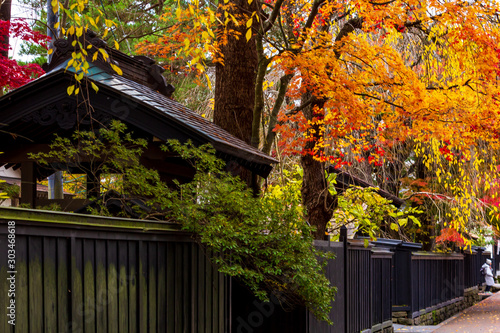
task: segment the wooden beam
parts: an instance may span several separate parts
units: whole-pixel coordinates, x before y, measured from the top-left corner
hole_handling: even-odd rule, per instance
[[[20,204],[28,204],[32,208],[36,208],[36,164],[33,162],[22,162],[21,167],[21,193]]]

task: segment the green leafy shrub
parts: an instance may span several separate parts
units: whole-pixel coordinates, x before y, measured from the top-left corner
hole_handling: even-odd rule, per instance
[[[313,246],[312,228],[306,223],[299,202],[293,192],[255,198],[240,179],[225,172],[225,162],[217,158],[214,149],[208,145],[196,147],[191,143],[182,144],[176,141],[169,141],[163,148],[188,161],[195,171],[192,181],[187,183],[175,182],[176,187],[170,187],[160,180],[159,172],[144,167],[140,162],[140,157],[147,145],[144,140],[134,138],[121,123],[113,122],[109,129],[101,129],[97,135],[91,132],[77,132],[72,139],[57,137],[51,147],[51,153],[31,154],[33,158],[44,164],[55,159],[68,165],[80,165],[80,169],[87,167],[87,172],[98,174],[122,174],[123,184],[120,195],[124,202],[124,207],[129,207],[146,219],[162,219],[181,223],[184,229],[193,233],[200,244],[207,248],[213,262],[221,273],[241,279],[262,302],[274,294],[285,306],[306,306],[318,319],[330,322],[328,315],[336,290],[323,274],[323,267],[330,255],[319,252]],[[103,195],[92,208],[93,214],[110,215],[105,204],[105,199]],[[128,205],[137,200],[143,202],[146,208]],[[121,215],[127,215],[129,211],[123,210]],[[81,160],[92,161],[82,165]]]

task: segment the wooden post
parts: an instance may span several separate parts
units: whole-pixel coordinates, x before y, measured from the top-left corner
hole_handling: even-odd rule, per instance
[[[36,208],[36,166],[34,162],[21,162],[21,193],[20,204],[29,204],[31,208]]]
[[[56,172],[48,177],[48,181],[49,189],[48,198],[51,199],[64,199],[63,182],[63,175],[62,171],[56,171]]]
[[[348,282],[348,246],[347,233],[347,229],[344,224],[340,229],[340,239],[343,245],[343,260],[344,268],[343,266],[344,274],[344,328],[345,332],[348,332],[348,287],[349,289]]]

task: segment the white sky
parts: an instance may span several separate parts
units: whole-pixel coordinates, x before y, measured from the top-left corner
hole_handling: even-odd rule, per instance
[[[11,15],[11,19],[13,20],[17,18],[22,18],[27,20],[28,24],[31,24],[35,18],[36,18],[40,15],[34,12],[29,6],[21,4],[18,0],[12,0]],[[23,56],[19,56],[18,53],[20,51],[20,47],[21,41],[15,38],[10,38],[10,44],[12,48],[8,56],[13,56],[16,60],[20,60],[27,61],[32,57]]]

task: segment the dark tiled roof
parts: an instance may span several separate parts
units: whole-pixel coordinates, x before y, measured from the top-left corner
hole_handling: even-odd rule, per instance
[[[101,67],[90,65],[88,78],[96,83],[100,89],[107,90],[123,96],[130,101],[144,106],[151,111],[159,113],[165,120],[188,133],[193,133],[211,143],[218,152],[235,157],[241,164],[265,177],[273,169],[270,165],[278,161],[234,136],[181,104],[146,86],[119,75],[110,73]],[[41,89],[56,77],[63,76],[72,77],[74,73],[72,67],[65,70],[67,61],[56,66],[43,76],[7,94],[0,98],[0,104],[4,101],[9,100],[16,95],[29,94],[30,89],[34,88]],[[169,139],[167,132],[163,137],[158,137],[163,140]]]
[[[165,69],[155,64],[153,60],[142,56],[131,57],[117,50],[108,47],[104,41],[100,39],[95,32],[88,30],[80,41],[83,48],[97,51],[97,48],[105,48],[109,55],[109,60],[105,60],[100,54],[95,60],[89,60],[90,66],[89,73],[87,77],[109,93],[121,95],[128,101],[142,105],[145,112],[160,114],[159,121],[165,121],[188,136],[200,138],[212,144],[217,151],[223,154],[235,157],[239,163],[263,176],[267,176],[276,160],[241,140],[177,102],[169,98],[174,90],[161,74]],[[32,82],[1,98],[0,102],[10,95],[28,94],[32,86],[43,89],[43,83],[48,84],[51,78],[67,75],[69,79],[75,72],[73,67],[65,68],[75,49],[72,45],[72,40],[59,39],[54,42],[55,49],[50,63],[44,65],[47,74]],[[116,74],[111,69],[109,61],[115,64],[123,70],[122,76]],[[158,129],[155,135],[162,140],[170,139],[168,132],[158,136]],[[151,127],[151,123],[142,123],[142,128],[147,131]],[[140,114],[139,119],[135,122],[141,123]]]
[[[88,77],[92,80],[132,99],[162,113],[171,120],[176,122],[181,126],[186,126],[202,135],[214,145],[216,149],[232,155],[237,154],[238,151],[246,152],[245,157],[247,159],[253,156],[255,162],[267,164],[276,163],[277,161],[264,153],[232,135],[218,126],[211,122],[179,103],[155,91],[148,87],[115,74],[108,74],[95,66]]]

